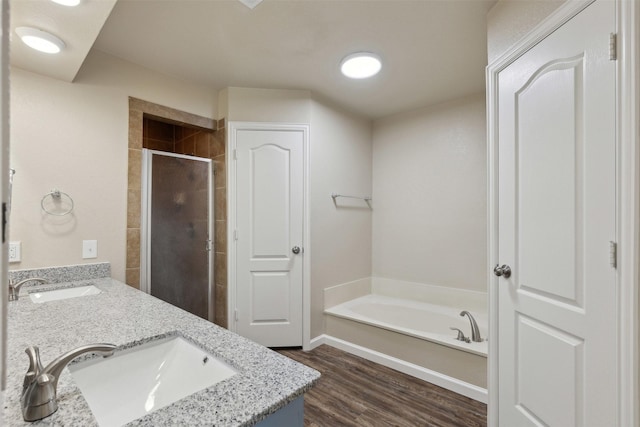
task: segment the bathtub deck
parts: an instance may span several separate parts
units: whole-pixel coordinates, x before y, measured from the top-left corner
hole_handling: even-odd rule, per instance
[[[458,394],[326,345],[323,345],[309,352],[297,350],[279,350],[280,353],[320,371],[323,375],[315,387],[305,395],[305,427],[332,426],[441,426],[486,426],[486,405]]]

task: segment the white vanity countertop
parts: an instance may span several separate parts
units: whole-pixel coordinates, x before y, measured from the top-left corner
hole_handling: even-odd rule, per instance
[[[43,366],[62,354],[79,346],[96,343],[110,343],[120,346],[143,343],[157,337],[176,333],[202,346],[205,350],[228,363],[240,372],[235,376],[127,424],[131,426],[191,425],[237,426],[253,425],[285,406],[310,389],[321,375],[316,371],[171,305],[112,279],[92,279],[47,286],[53,288],[62,285],[81,285],[90,283],[102,290],[100,294],[39,304],[33,303],[23,287],[19,301],[8,303],[7,387],[5,396],[4,423],[9,426],[35,424],[65,426],[94,426],[98,424],[67,368],[63,371],[58,384],[58,411],[51,416],[34,423],[23,422],[20,406],[20,395],[29,360],[24,350],[31,345],[39,346]]]

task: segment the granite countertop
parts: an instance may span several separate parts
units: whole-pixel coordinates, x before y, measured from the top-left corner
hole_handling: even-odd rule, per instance
[[[7,387],[5,397],[4,420],[7,425],[71,425],[94,426],[98,424],[67,368],[63,371],[58,384],[58,411],[51,416],[34,423],[23,422],[20,406],[20,396],[24,375],[28,366],[28,359],[24,351],[30,345],[39,346],[43,366],[75,347],[95,343],[111,343],[123,348],[161,336],[176,334],[198,344],[211,354],[225,361],[239,371],[235,376],[127,424],[132,426],[189,425],[242,426],[255,424],[288,404],[310,389],[320,376],[318,372],[268,349],[115,280],[103,278],[51,285],[22,288],[19,301],[8,303]],[[99,288],[102,294],[38,304],[32,303],[27,293],[37,289],[84,285],[90,283]]]

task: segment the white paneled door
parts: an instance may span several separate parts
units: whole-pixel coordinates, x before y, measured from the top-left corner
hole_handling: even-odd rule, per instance
[[[597,0],[502,71],[498,81],[498,225],[499,263],[510,267],[511,275],[505,274],[507,268],[498,268],[498,307],[499,425],[511,427],[526,426],[616,426],[618,389],[617,368],[617,305],[616,272],[612,252],[616,229],[615,202],[616,146],[615,61],[610,56],[610,33],[615,32],[615,5],[613,1]]]
[[[236,257],[236,332],[254,341],[270,347],[301,346],[303,338],[302,328],[303,296],[303,205],[304,171],[303,155],[305,134],[302,129],[282,130],[238,129],[235,134],[236,142],[236,207],[237,228]]]

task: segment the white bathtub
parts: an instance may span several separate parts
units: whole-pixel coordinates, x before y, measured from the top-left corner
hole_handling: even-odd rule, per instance
[[[448,328],[455,327],[463,331],[466,336],[471,337],[470,323],[467,317],[461,317],[459,314],[464,307],[459,309],[446,306],[414,301],[382,295],[371,294],[348,301],[325,310],[327,314],[351,320],[433,342],[467,352],[486,357],[488,348],[487,338],[487,314],[471,311],[478,324],[484,342],[474,342],[468,343],[456,340],[457,332]]]
[[[487,296],[485,292],[481,292],[373,277],[362,279],[324,289],[325,334],[317,339],[318,344],[325,343],[480,401],[487,403],[487,393]],[[468,338],[471,334],[469,318],[459,316],[462,310],[468,310],[477,321],[483,343],[456,341],[457,332],[448,328],[453,327],[461,329]]]

